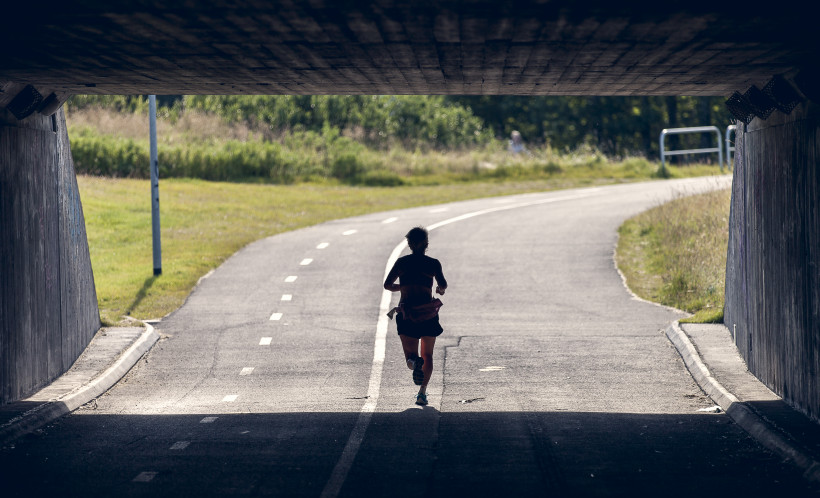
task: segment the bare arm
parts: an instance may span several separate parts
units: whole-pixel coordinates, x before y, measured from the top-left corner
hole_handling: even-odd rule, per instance
[[[436,292],[440,295],[444,295],[448,285],[446,280],[443,274],[443,270],[439,261],[437,271],[435,277],[437,284],[436,288]]]
[[[397,268],[397,264],[396,263],[388,274],[384,283],[384,289],[392,292],[396,292],[400,291],[400,285],[395,282],[402,272]]]

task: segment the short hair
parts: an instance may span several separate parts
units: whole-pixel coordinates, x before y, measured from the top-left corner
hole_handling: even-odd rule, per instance
[[[425,228],[418,226],[411,229],[406,235],[408,245],[413,252],[424,251],[427,246],[426,242],[428,241],[428,232]]]

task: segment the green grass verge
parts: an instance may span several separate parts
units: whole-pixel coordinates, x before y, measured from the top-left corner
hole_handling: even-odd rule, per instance
[[[84,209],[91,257],[102,320],[105,325],[124,323],[124,315],[144,319],[164,316],[181,305],[199,278],[248,243],[268,236],[334,219],[387,210],[484,197],[613,183],[626,180],[583,178],[560,178],[549,181],[509,181],[457,183],[431,186],[361,187],[319,184],[275,185],[224,183],[185,179],[162,180],[160,188],[163,262],[163,275],[152,277],[150,186],[147,180],[102,178],[80,175],[78,179]],[[681,169],[676,175],[703,173],[701,169]]]
[[[690,312],[695,316],[682,321],[697,323],[720,323],[723,319],[724,289],[728,234],[728,222],[731,194],[728,189],[694,196],[681,197],[631,218],[620,227],[616,258],[618,266],[624,275],[631,290],[642,298]]]

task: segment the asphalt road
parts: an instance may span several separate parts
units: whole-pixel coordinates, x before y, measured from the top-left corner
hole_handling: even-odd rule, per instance
[[[336,221],[258,241],[235,254],[197,287],[183,307],[157,325],[163,339],[119,384],[95,402],[0,451],[3,496],[214,496],[247,495],[310,496],[684,496],[743,493],[747,496],[811,492],[797,471],[763,448],[724,415],[697,411],[713,405],[695,384],[662,330],[678,313],[631,297],[612,263],[617,228],[623,220],[678,193],[728,186],[727,178],[656,182],[487,199],[389,212]],[[432,227],[429,254],[441,260],[449,284],[441,319],[446,332],[438,340],[428,408],[414,406],[414,386],[391,321],[384,341],[379,340],[382,284],[388,259],[410,227],[421,224]]]

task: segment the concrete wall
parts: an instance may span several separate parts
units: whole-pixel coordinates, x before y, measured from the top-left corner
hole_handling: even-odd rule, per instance
[[[739,122],[736,143],[736,158],[732,197],[726,283],[725,323],[734,333],[735,341],[751,372],[789,403],[820,421],[820,267],[820,127],[818,123],[820,111],[816,105],[801,104],[788,117],[776,111],[765,122],[755,118],[742,133],[743,124]]]
[[[63,110],[49,117],[37,113],[19,122],[6,110],[0,110],[0,404],[20,399],[65,372],[79,356],[100,326],[100,321],[81,204],[71,155]]]

